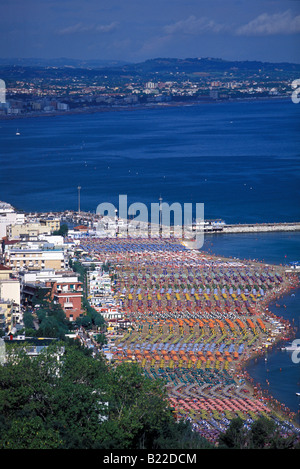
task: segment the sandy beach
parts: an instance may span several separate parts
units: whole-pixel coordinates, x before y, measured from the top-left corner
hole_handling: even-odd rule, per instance
[[[206,437],[215,442],[220,431],[224,430],[232,417],[239,416],[245,421],[263,415],[282,423],[288,421],[293,429],[296,415],[259,390],[259,383],[253,383],[246,370],[247,363],[256,356],[283,339],[290,339],[293,334],[292,325],[269,312],[268,303],[300,285],[297,275],[286,272],[283,266],[266,265],[256,261],[228,259],[189,249],[177,240],[144,239],[107,239],[81,240],[80,247],[98,260],[111,263],[110,275],[113,279],[113,294],[129,326],[125,332],[115,327],[117,321],[111,320],[110,325],[113,330],[108,335],[108,351],[113,366],[125,361],[138,363],[147,376],[163,379],[166,384],[171,405],[177,418],[190,418],[197,432],[205,432]]]

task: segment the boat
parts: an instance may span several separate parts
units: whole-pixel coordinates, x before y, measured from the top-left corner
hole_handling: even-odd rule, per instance
[[[20,133],[18,129],[17,128],[16,135],[20,135]]]

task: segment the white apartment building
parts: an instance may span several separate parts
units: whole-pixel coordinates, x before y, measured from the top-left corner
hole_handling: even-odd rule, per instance
[[[17,225],[19,226],[25,223],[25,215],[20,213],[16,213],[14,208],[9,204],[5,202],[0,201],[0,239],[7,236],[7,227],[10,225]]]
[[[12,245],[6,245],[5,247],[4,256],[5,264],[15,270],[25,269],[28,270],[34,270],[51,269],[60,270],[66,268],[66,262],[64,252],[64,248],[59,246],[55,246],[51,244],[40,242],[22,242]]]
[[[111,284],[111,280],[108,274],[99,269],[89,273],[88,280],[89,301],[92,306],[98,307],[109,304],[114,306],[115,302],[113,296],[112,286]]]
[[[30,222],[31,223],[26,223],[18,224],[12,223],[6,227],[6,236],[9,238],[14,240],[19,239],[23,236],[27,236],[33,238],[37,238],[41,234],[50,234],[51,232],[50,228],[42,225],[38,222],[34,223]]]
[[[78,282],[78,274],[72,271],[63,271],[59,270],[59,271],[52,269],[46,269],[38,271],[26,271],[20,272],[19,276],[21,284],[21,289],[24,284],[32,283],[61,282],[67,282],[74,283]]]
[[[19,306],[20,306],[20,283],[18,279],[13,277],[13,272],[10,268],[0,264],[0,300],[4,300],[6,302],[12,302]]]

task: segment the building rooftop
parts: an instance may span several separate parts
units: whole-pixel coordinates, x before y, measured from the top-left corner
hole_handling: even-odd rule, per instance
[[[14,212],[14,209],[12,205],[8,203],[1,201],[0,202],[0,212],[3,211],[10,211]]]

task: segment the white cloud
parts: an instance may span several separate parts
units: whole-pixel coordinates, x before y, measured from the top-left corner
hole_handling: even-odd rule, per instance
[[[66,35],[81,32],[86,32],[91,30],[92,28],[92,26],[85,26],[80,23],[77,23],[77,24],[64,28],[58,31],[60,35]]]
[[[241,35],[255,36],[264,35],[287,34],[294,34],[300,32],[300,15],[296,16],[293,16],[290,10],[280,13],[272,14],[264,13],[260,15],[256,18],[248,23],[240,27],[236,30],[236,34]]]
[[[192,15],[187,18],[171,24],[164,26],[163,30],[165,34],[170,35],[180,34],[191,35],[200,35],[206,33],[223,33],[225,32],[237,35],[252,36],[263,36],[279,34],[284,34],[288,35],[293,34],[300,33],[300,15],[297,16],[292,14],[291,10],[286,10],[288,11],[273,14],[265,13],[258,16],[246,24],[239,26],[234,26],[231,24],[220,23],[206,17],[197,18],[196,16]]]
[[[181,33],[185,34],[196,35],[209,32],[218,33],[226,29],[225,25],[219,24],[214,21],[209,19],[205,17],[197,18],[193,15],[184,20],[182,20],[164,27],[164,32],[167,34],[174,34]]]
[[[108,33],[116,29],[118,24],[117,22],[112,22],[112,23],[105,25],[83,25],[82,23],[78,23],[74,25],[61,29],[57,32],[61,35],[65,35],[77,33],[94,32]]]
[[[114,30],[117,28],[118,24],[117,22],[113,22],[107,25],[99,25],[95,27],[95,30],[99,32],[104,32],[104,33],[113,31]]]

